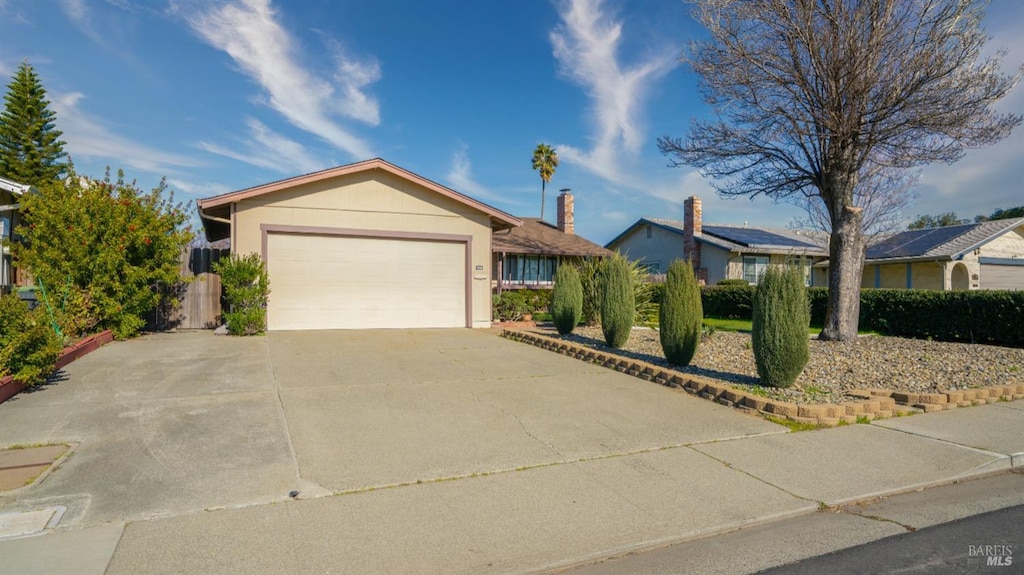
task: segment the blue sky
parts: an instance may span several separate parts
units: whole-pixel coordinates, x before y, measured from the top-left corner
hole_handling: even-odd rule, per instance
[[[146,188],[165,175],[178,198],[187,201],[377,156],[521,217],[540,215],[540,180],[528,161],[539,141],[556,146],[562,162],[548,188],[547,218],[553,219],[556,190],[567,187],[575,193],[577,233],[604,244],[642,215],[681,219],[683,198],[697,194],[703,199],[705,222],[785,227],[804,214],[797,208],[765,199],[719,199],[701,176],[688,168],[668,168],[655,143],[658,135],[684,135],[691,119],[705,114],[694,75],[677,62],[685,43],[701,34],[684,2],[672,0],[506,0],[473,2],[373,0],[233,0],[219,3],[199,0],[0,0],[0,74],[7,82],[18,64],[27,58],[41,76],[78,172],[100,176],[105,166],[121,167]],[[909,215],[955,211],[963,218],[1024,204],[1024,135],[1021,130],[992,148],[972,151],[957,165],[927,167]],[[1008,49],[1007,70],[1024,61],[1024,2],[993,0],[986,24],[995,45]],[[999,107],[1019,114],[1024,108],[1024,95],[1019,87]]]

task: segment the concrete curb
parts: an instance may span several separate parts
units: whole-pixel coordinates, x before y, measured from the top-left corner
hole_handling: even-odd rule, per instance
[[[922,412],[930,412],[959,407],[1024,399],[1024,384],[998,386],[951,392],[922,394],[897,392],[881,389],[860,390],[848,392],[854,399],[838,404],[799,404],[770,399],[731,387],[726,383],[706,377],[682,373],[669,368],[589,348],[540,334],[511,329],[503,329],[500,335],[505,338],[545,349],[673,388],[681,388],[691,394],[737,409],[769,415],[795,422],[829,427]]]

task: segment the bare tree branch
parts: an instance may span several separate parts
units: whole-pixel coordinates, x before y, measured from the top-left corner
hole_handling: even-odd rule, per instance
[[[853,339],[856,335],[860,279],[868,234],[883,232],[911,198],[916,172],[900,172],[936,162],[955,163],[968,149],[997,143],[1022,121],[1021,115],[996,113],[993,105],[1016,85],[1022,74],[1006,75],[998,71],[1003,52],[983,58],[982,50],[989,38],[980,25],[987,2],[980,0],[694,0],[694,15],[710,32],[708,40],[693,42],[682,60],[700,76],[702,97],[714,114],[709,120],[694,120],[686,138],[663,136],[657,142],[672,166],[697,166],[721,195],[767,196],[808,205],[810,218],[830,231],[830,294],[823,339]]]

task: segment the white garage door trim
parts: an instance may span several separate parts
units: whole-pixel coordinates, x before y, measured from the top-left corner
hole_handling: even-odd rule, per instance
[[[1024,290],[1024,260],[1018,259],[983,257],[979,258],[980,266],[980,288],[985,289]]]
[[[402,231],[394,230],[376,230],[271,224],[261,224],[261,255],[265,267],[268,261],[269,234],[307,235],[346,238],[356,238],[445,242],[464,245],[464,260],[465,266],[464,277],[465,327],[472,327],[472,235],[466,235]]]

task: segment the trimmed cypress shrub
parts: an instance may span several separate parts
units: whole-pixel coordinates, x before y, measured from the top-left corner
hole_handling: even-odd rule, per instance
[[[791,386],[802,371],[809,358],[809,333],[810,313],[806,290],[801,272],[794,268],[770,267],[760,281],[755,292],[752,315],[752,347],[759,376],[763,384],[782,388]]]
[[[689,365],[697,351],[701,338],[703,311],[700,290],[691,264],[677,259],[668,268],[659,314],[660,340],[666,358],[671,364],[683,366]]]
[[[620,348],[629,338],[635,315],[635,305],[633,279],[629,262],[619,253],[603,262],[602,281],[601,318],[602,329],[607,345],[613,348]]]
[[[551,311],[553,323],[560,334],[568,334],[572,332],[582,318],[583,306],[583,289],[579,273],[573,265],[560,265],[555,274],[553,292],[551,298]]]

